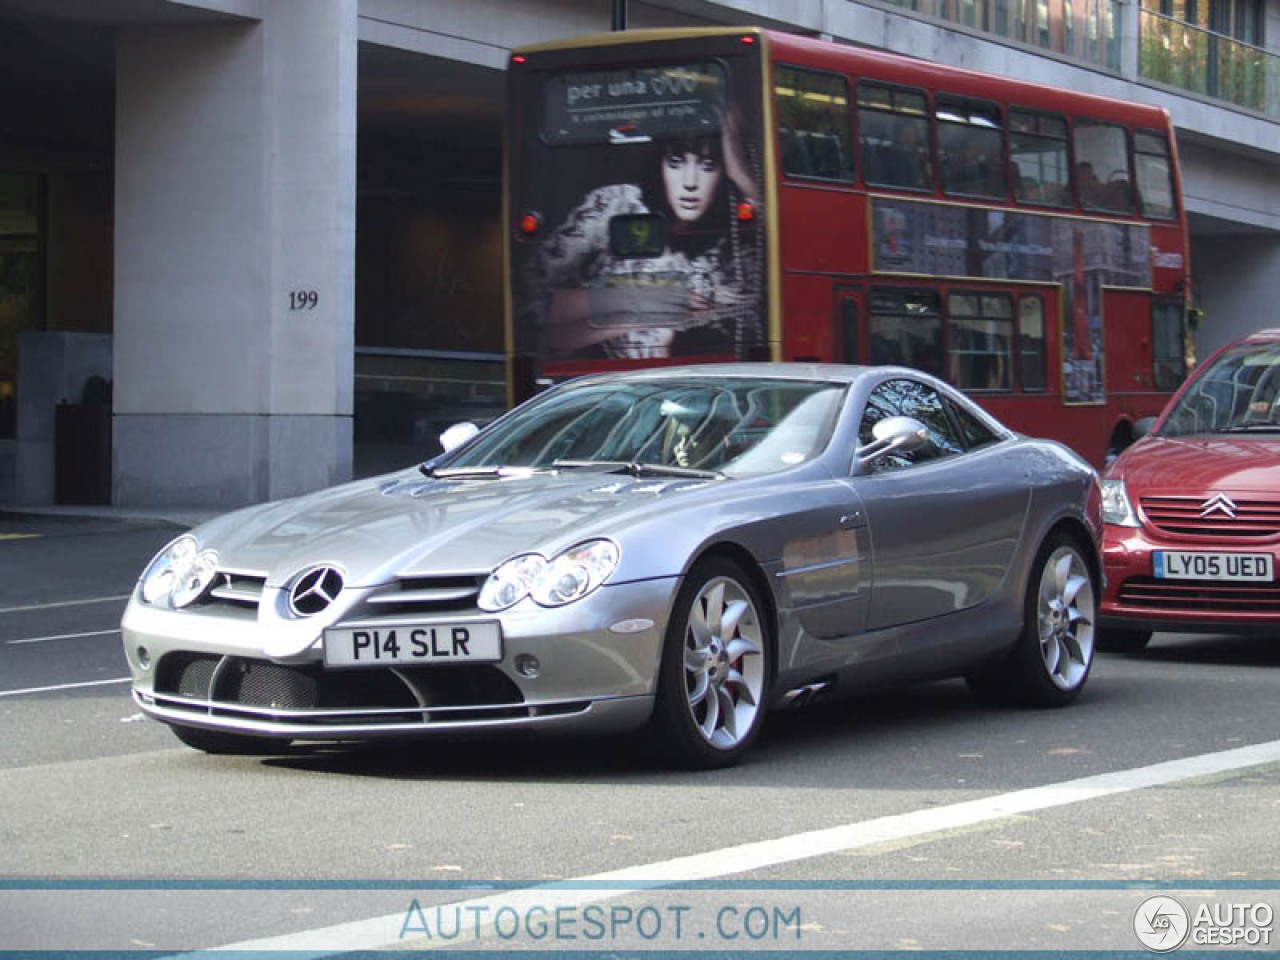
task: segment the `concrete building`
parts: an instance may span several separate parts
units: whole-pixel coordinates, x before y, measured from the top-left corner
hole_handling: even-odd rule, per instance
[[[118,504],[229,506],[294,494],[405,462],[427,449],[438,425],[502,403],[499,191],[504,66],[511,46],[610,28],[609,0],[82,0],[0,0],[0,504],[110,497]],[[628,27],[753,23],[824,35],[944,62],[1164,106],[1174,116],[1184,175],[1196,291],[1207,318],[1196,345],[1202,354],[1237,334],[1280,322],[1273,305],[1280,288],[1280,0],[630,0]]]

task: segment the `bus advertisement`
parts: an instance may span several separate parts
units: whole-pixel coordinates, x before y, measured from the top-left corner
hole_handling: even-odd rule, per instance
[[[961,387],[1015,430],[1062,440],[1099,466],[1132,441],[1134,422],[1159,411],[1188,370],[1189,265],[1173,130],[1164,110],[762,29],[713,28],[616,33],[520,48],[511,57],[505,210],[508,275],[507,347],[513,400],[523,399],[543,384],[588,372],[669,363],[776,360],[906,365],[926,370]]]

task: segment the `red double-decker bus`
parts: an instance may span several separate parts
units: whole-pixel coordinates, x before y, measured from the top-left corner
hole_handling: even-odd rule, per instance
[[[509,276],[508,350],[515,400],[546,382],[596,370],[679,362],[757,359],[906,364],[937,374],[969,392],[1015,430],[1064,440],[1096,464],[1129,443],[1136,419],[1157,413],[1186,375],[1189,295],[1187,235],[1172,126],[1164,110],[766,30],[752,28],[625,32],[522,48],[510,58],[506,210]]]

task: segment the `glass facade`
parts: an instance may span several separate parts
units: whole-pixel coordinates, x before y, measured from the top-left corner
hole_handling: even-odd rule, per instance
[[[1143,0],[1139,16],[1139,71],[1142,77],[1280,118],[1280,57],[1263,49],[1265,16],[1261,0]]]
[[[1118,71],[1120,67],[1118,4],[1111,0],[885,0],[891,5],[997,35],[1072,58]]]

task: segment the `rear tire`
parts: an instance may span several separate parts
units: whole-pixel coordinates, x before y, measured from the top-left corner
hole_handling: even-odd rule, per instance
[[[1024,602],[1024,626],[1014,648],[1001,662],[965,678],[970,690],[982,700],[1002,704],[1022,704],[1041,707],[1065,706],[1078,697],[1086,682],[1093,661],[1097,592],[1094,573],[1075,541],[1064,534],[1054,534],[1041,546],[1033,565]]]
[[[652,726],[669,756],[682,766],[704,769],[722,768],[741,762],[762,729],[772,677],[771,631],[766,607],[754,583],[738,563],[722,558],[714,558],[696,565],[687,576],[676,598],[663,647]]]
[[[1152,636],[1152,631],[1125,629],[1106,629],[1098,631],[1097,644],[1098,649],[1104,651],[1131,654],[1138,654],[1146,648]]]
[[[200,728],[173,725],[169,728],[179,740],[189,747],[213,755],[233,755],[256,756],[287,753],[290,741],[250,736]]]

